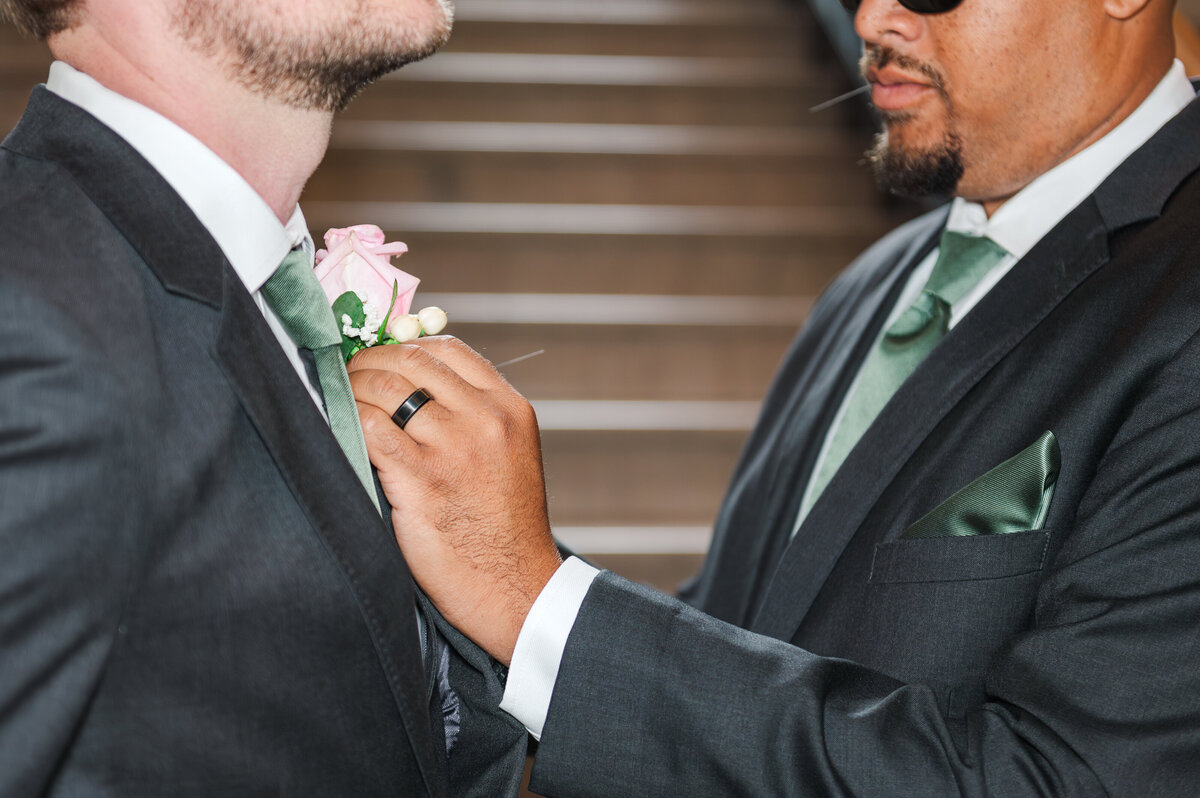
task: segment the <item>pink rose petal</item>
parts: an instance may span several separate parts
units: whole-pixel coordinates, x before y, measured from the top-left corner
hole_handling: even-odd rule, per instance
[[[397,286],[397,298],[392,313],[394,318],[407,314],[419,282],[416,278],[391,265],[391,258],[407,251],[407,246],[401,242],[385,243],[382,231],[374,225],[358,225],[353,227],[328,231],[324,236],[328,249],[318,253],[316,275],[331,303],[347,291],[354,291],[366,302],[374,304],[381,314],[386,313],[391,302],[393,285]]]
[[[361,242],[372,248],[384,245],[385,236],[381,228],[375,225],[364,224],[343,228],[328,229],[324,237],[327,248],[332,251],[353,232]]]

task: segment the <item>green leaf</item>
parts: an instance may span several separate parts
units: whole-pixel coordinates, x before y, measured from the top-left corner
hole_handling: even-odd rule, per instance
[[[342,315],[349,315],[353,326],[361,328],[366,320],[365,312],[362,301],[354,291],[347,291],[341,295],[334,301],[332,308],[340,330],[342,323]]]
[[[332,305],[333,313],[340,332],[343,326],[343,316],[350,316],[352,326],[360,328],[365,324],[366,318],[362,301],[354,291],[347,291],[338,297]],[[351,338],[342,333],[341,349],[344,359],[347,363],[360,349],[365,348],[361,341],[356,338]]]
[[[398,292],[398,281],[393,281],[393,288],[391,300],[388,310],[380,326],[380,330],[381,340],[386,331],[397,300]]]

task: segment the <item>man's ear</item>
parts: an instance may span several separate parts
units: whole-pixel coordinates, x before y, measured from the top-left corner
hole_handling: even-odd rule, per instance
[[[1108,16],[1116,20],[1126,20],[1134,17],[1151,6],[1160,4],[1169,8],[1174,8],[1175,0],[1104,0],[1103,7]]]

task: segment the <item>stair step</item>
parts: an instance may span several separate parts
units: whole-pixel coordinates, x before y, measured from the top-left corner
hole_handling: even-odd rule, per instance
[[[532,400],[542,431],[628,432],[641,431],[654,433],[667,432],[747,432],[752,428],[760,409],[760,401],[718,401],[590,400],[540,400]]]
[[[861,110],[848,103],[815,114],[807,109],[853,88],[849,80],[837,72],[825,77],[812,77],[802,85],[739,86],[735,85],[618,85],[553,83],[515,84],[496,82],[425,82],[414,80],[383,80],[368,88],[345,112],[343,119],[393,119],[400,116],[411,121],[471,121],[570,123],[833,126],[843,130],[848,121],[861,121]],[[437,63],[438,56],[428,63]]]
[[[707,295],[726,293],[789,296],[813,296],[819,294],[838,272],[889,225],[879,214],[864,214],[878,216],[877,227],[859,237],[803,239],[795,237],[550,235],[515,235],[468,233],[422,233],[399,224],[390,228],[390,238],[406,241],[411,250],[399,264],[422,279],[422,291],[524,292],[670,294]],[[328,227],[379,221],[371,216],[327,215],[318,220],[306,203],[305,210],[316,234]]]
[[[305,203],[306,216],[316,229],[345,225],[347,220],[370,220],[386,230],[443,233],[492,233],[534,235],[749,237],[860,238],[878,230],[878,220],[860,208],[819,206],[799,207],[689,206],[606,204],[359,202],[315,201]]]
[[[811,301],[804,297],[664,297],[617,295],[442,294],[420,291],[415,306],[437,305],[447,310],[452,322],[447,332],[463,339],[495,363],[503,363],[537,351],[543,354],[501,369],[515,386],[530,398],[629,400],[760,400],[785,350],[807,314]]]
[[[450,330],[491,360],[501,363],[541,350],[546,354],[500,369],[515,389],[537,401],[551,401],[542,397],[555,397],[554,401],[703,401],[757,402],[764,395],[791,337],[777,332],[770,334],[739,333],[714,345],[711,335],[681,342],[675,335],[656,334],[637,339],[626,333],[604,338],[594,335],[587,338],[566,333],[536,336],[518,331],[496,336],[468,327],[455,326]],[[600,424],[638,423],[647,428],[658,428],[659,416],[647,416],[639,423],[636,419],[604,420],[599,416],[563,416],[558,413],[584,413],[583,408],[553,408],[555,425],[572,423],[587,428]],[[744,424],[745,416],[732,419],[710,420],[710,424]],[[690,425],[701,425],[693,419],[685,422]]]
[[[857,204],[875,201],[879,194],[865,167],[853,171],[869,141],[832,130],[779,127],[432,122],[405,122],[346,120],[335,129],[331,152],[308,186],[307,198],[334,199],[464,202],[568,202],[666,204],[709,202],[715,197],[752,205]]]
[[[552,524],[572,526],[609,526],[642,525],[694,526],[711,525],[746,436],[744,431],[708,432],[684,431],[595,431],[545,430],[542,436]]]
[[[791,16],[791,9],[784,3],[761,0],[740,0],[735,4],[720,0],[605,0],[601,2],[574,0],[456,0],[456,24],[462,22],[497,21],[527,23],[561,22],[586,25],[607,24],[668,26],[673,25],[698,25],[729,26],[776,23]]]
[[[0,88],[0,141],[18,123],[29,99],[34,83],[30,84],[18,87],[6,86]]]
[[[614,21],[579,23],[562,19],[515,22],[504,19],[460,18],[455,25],[452,38],[445,52],[517,52],[535,54],[626,55],[681,56],[700,54],[711,57],[789,57],[808,62],[801,43],[806,34],[813,37],[819,35],[816,30],[803,30],[791,24],[779,24],[777,20],[756,21],[747,19],[739,24],[719,25],[696,21],[665,25]]]
[[[511,325],[499,326],[460,324],[453,320],[447,332],[459,337],[495,363],[503,363],[540,350],[545,354],[500,368],[515,388],[535,401],[679,401],[760,402],[796,330],[785,328],[718,328],[699,330],[687,328],[621,327],[591,328]],[[627,416],[624,408],[550,405],[545,421],[558,427],[575,424],[587,429],[599,425],[627,424],[648,429],[680,424],[706,430],[715,425],[732,425],[740,429],[749,427],[749,410],[726,406],[681,408],[662,406],[633,408],[639,415]],[[679,410],[687,412],[664,422],[661,416]]]
[[[343,150],[394,151],[457,153],[532,153],[653,155],[657,156],[806,157],[828,158],[859,149],[857,143],[848,144],[845,133],[822,128],[726,126],[582,124],[467,122],[428,122],[345,120],[334,128],[330,154],[336,158]]]
[[[0,34],[0,78],[6,82],[18,79],[23,79],[31,75],[38,75],[37,80],[43,80],[49,68],[52,58],[46,46],[40,42],[19,38],[13,33],[11,37]],[[5,25],[0,25],[4,31],[12,30]]]
[[[453,308],[456,322],[478,324],[640,326],[728,327],[761,327],[780,326],[790,329],[798,325],[811,307],[812,297],[746,296],[696,296],[613,294],[479,293],[428,293],[424,291],[419,294],[422,304]]]
[[[761,87],[812,88],[815,82],[794,58],[733,58],[551,54],[445,52],[436,57],[409,65],[385,77],[380,83],[401,82],[544,85],[650,87]]]
[[[556,539],[573,551],[582,554],[699,555],[706,553],[712,534],[710,526],[656,526],[632,525],[628,526],[556,526],[553,531]]]
[[[858,157],[848,152],[836,157],[784,156],[739,157],[735,156],[469,152],[465,153],[391,152],[342,150],[331,154],[306,187],[306,202],[344,200],[373,202],[539,204],[547,203],[658,206],[737,203],[743,206],[817,206],[827,204],[849,207],[877,202],[879,191],[866,169],[853,170]]]

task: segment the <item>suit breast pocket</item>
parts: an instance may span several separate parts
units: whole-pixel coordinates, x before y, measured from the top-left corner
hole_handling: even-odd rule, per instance
[[[869,580],[873,585],[986,580],[1017,576],[1042,570],[1051,533],[1047,530],[992,535],[903,539],[881,543],[876,547]]]

